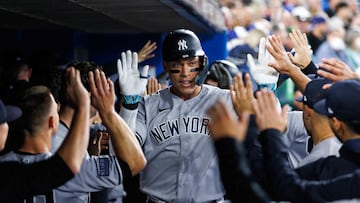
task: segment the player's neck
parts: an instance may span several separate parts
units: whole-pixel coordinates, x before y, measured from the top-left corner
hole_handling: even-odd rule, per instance
[[[195,90],[187,94],[183,93],[180,91],[179,91],[172,87],[170,88],[170,92],[175,95],[184,100],[188,100],[193,98],[199,95],[201,91],[202,87],[201,85],[196,85]]]
[[[71,108],[67,106],[62,106],[64,107],[61,107],[59,114],[59,118],[63,124],[65,124],[68,129],[71,125],[74,114],[74,110]]]
[[[51,148],[51,135],[42,135],[30,136],[26,135],[24,138],[24,144],[17,150],[19,151],[28,153],[35,154],[49,153]]]

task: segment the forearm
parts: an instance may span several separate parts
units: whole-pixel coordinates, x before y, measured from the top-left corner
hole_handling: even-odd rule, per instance
[[[256,182],[249,167],[245,156],[246,152],[242,144],[238,143],[235,139],[229,138],[223,138],[215,141],[215,146],[219,159],[219,165],[221,173],[221,178],[228,196],[232,202],[269,202],[270,199],[260,186],[258,182]]]
[[[270,183],[271,189],[276,200],[280,200],[300,202],[309,202],[309,201],[304,194],[305,192],[303,186],[299,177],[296,173],[290,166],[287,160],[287,150],[284,144],[281,139],[282,135],[280,131],[273,129],[269,129],[262,131],[259,137],[263,148],[264,156],[264,163]]]
[[[135,132],[136,122],[136,118],[138,110],[137,108],[132,110],[130,109],[128,109],[122,106],[120,110],[119,114],[127,124],[133,132]]]
[[[313,62],[312,60],[303,70],[302,68],[302,72],[306,75],[313,74],[317,74],[317,72],[318,68],[316,66]]]
[[[298,87],[301,92],[304,92],[306,87],[307,83],[311,81],[310,78],[305,75],[301,70],[297,68],[293,68],[289,74],[288,74],[295,84]]]
[[[140,145],[137,140],[133,132],[124,120],[114,111],[113,112],[109,112],[105,114],[101,114],[102,120],[104,124],[107,128],[111,137],[111,141],[116,155],[122,160],[127,163],[131,171],[132,175],[136,175],[138,173],[144,168],[146,164],[146,160]]]
[[[81,167],[82,162],[89,142],[89,136],[90,132],[89,120],[90,116],[89,105],[84,105],[76,109],[74,115],[68,134],[62,145],[58,151],[59,156],[67,163],[69,167],[75,174],[79,172]]]

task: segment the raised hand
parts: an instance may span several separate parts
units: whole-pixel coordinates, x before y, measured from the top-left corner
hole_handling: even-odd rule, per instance
[[[91,94],[91,103],[99,112],[101,118],[103,119],[104,115],[107,113],[115,111],[114,106],[115,102],[115,98],[114,85],[112,81],[110,79],[106,78],[105,73],[102,71],[96,70],[93,72],[89,72],[89,82]]]
[[[253,114],[254,112],[252,104],[252,100],[254,100],[253,91],[253,90],[249,74],[245,74],[245,86],[241,74],[237,74],[234,78],[234,84],[230,86],[231,97],[233,105],[238,115],[240,115],[245,111],[250,113]]]
[[[270,62],[274,60],[266,48],[266,40],[265,38],[261,38],[259,45],[258,63],[255,63],[254,59],[253,59],[252,55],[248,54],[247,56],[249,69],[252,76],[258,85],[260,89],[265,88],[267,88],[273,91],[277,90],[276,89],[276,84],[278,80],[279,74],[276,70],[268,65]]]
[[[153,54],[153,50],[154,52],[157,48],[156,42],[151,42],[149,39],[147,42],[138,53],[138,63],[140,63],[148,59],[155,57],[155,54]]]
[[[281,113],[278,111],[278,107],[276,99],[274,93],[266,90],[261,90],[256,93],[256,100],[253,100],[253,104],[256,117],[256,121],[259,132],[268,129],[276,129],[282,132],[284,132],[285,129],[287,124],[287,116],[286,109],[287,111],[287,106],[283,107]]]
[[[132,52],[128,50],[126,53],[124,52],[121,53],[121,61],[119,58],[117,62],[117,66],[119,77],[119,83],[123,97],[123,103],[131,104],[139,102],[140,96],[144,94],[146,89],[147,80],[149,65],[144,66],[140,74],[138,68],[138,57],[136,52]]]
[[[269,52],[274,58],[275,60],[269,63],[269,67],[270,66],[275,69],[279,72],[284,74],[291,75],[293,70],[297,71],[299,68],[291,62],[291,61],[281,41],[280,37],[276,36],[269,36],[268,39],[270,45],[266,47]]]
[[[318,65],[320,69],[317,72],[317,74],[323,77],[333,81],[337,81],[349,79],[358,79],[359,77],[356,72],[352,71],[350,67],[346,64],[340,60],[335,58],[323,58],[321,62]]]
[[[243,112],[237,121],[232,115],[224,102],[219,99],[216,103],[207,110],[207,114],[211,117],[211,121],[208,126],[211,133],[211,135],[214,140],[219,139],[225,137],[231,137],[236,139],[240,142],[242,142],[246,136],[246,132],[248,128],[249,119],[249,115],[247,112]]]
[[[153,94],[160,90],[161,89],[161,85],[159,84],[157,79],[155,77],[151,77],[148,81],[147,86],[147,93],[148,95]]]
[[[310,64],[311,60],[311,56],[313,52],[311,48],[311,46],[309,46],[306,34],[301,32],[300,30],[293,30],[289,35],[292,42],[294,46],[295,55],[294,56],[290,53],[288,53],[288,55],[291,61],[300,68],[302,69],[306,67]]]
[[[90,104],[90,99],[87,91],[83,85],[80,78],[80,71],[72,67],[70,67],[66,69],[66,93],[67,101],[70,106],[74,108],[78,108],[80,106],[85,106]]]

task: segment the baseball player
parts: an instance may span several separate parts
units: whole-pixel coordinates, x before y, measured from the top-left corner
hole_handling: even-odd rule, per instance
[[[179,29],[168,33],[164,40],[162,49],[164,70],[169,76],[172,86],[161,90],[157,94],[147,95],[141,99],[137,95],[141,93],[144,88],[137,91],[126,81],[137,76],[137,61],[133,61],[136,57],[130,53],[126,54],[128,62],[124,64],[118,63],[120,85],[123,91],[123,103],[120,113],[136,131],[136,137],[141,144],[148,164],[140,174],[140,190],[147,195],[147,202],[222,202],[225,193],[220,178],[217,156],[209,135],[208,125],[210,120],[206,112],[207,107],[211,105],[220,97],[226,100],[228,106],[232,107],[229,91],[203,84],[207,73],[207,58],[197,36],[191,30]],[[146,81],[146,77],[142,79],[144,75],[140,74],[140,81]],[[132,123],[135,119],[135,115],[137,111],[136,123]],[[121,55],[125,58],[125,52]]]
[[[96,109],[98,109],[105,126],[107,126],[110,134],[115,135],[113,140],[114,150],[117,156],[97,156],[87,157],[82,165],[80,173],[67,183],[48,194],[41,196],[36,196],[32,198],[32,202],[50,202],[54,201],[61,202],[88,202],[88,196],[89,192],[98,191],[105,188],[109,188],[117,186],[121,184],[124,176],[136,173],[143,168],[138,168],[139,163],[137,159],[137,153],[142,154],[141,149],[134,136],[130,130],[117,114],[114,109],[114,90],[112,84],[106,78],[104,73],[96,69],[89,80],[92,98],[92,103]],[[57,113],[57,106],[48,89],[41,86],[35,86],[28,90],[22,108],[25,109],[24,114],[24,119],[27,119],[27,126],[30,130],[26,133],[24,145],[16,152],[11,152],[1,157],[1,161],[16,161],[26,163],[31,163],[46,159],[50,156],[49,147],[51,144],[49,138],[56,132],[59,119]],[[130,153],[133,159],[129,161],[124,153]],[[71,126],[78,122],[78,120],[72,120]],[[42,102],[36,102],[39,97]],[[105,84],[109,84],[109,88],[106,88]],[[96,78],[96,87],[93,76]],[[50,123],[44,126],[45,121]],[[37,114],[34,112],[40,112],[44,114]],[[43,111],[38,110],[43,108]],[[143,160],[145,164],[144,156]]]

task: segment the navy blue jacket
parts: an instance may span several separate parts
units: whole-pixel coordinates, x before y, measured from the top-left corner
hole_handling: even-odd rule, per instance
[[[324,202],[345,199],[360,198],[360,179],[359,154],[360,139],[356,139],[345,142],[340,151],[341,158],[332,157],[319,160],[296,171],[291,168],[287,160],[287,153],[286,148],[281,139],[281,132],[274,129],[269,129],[262,132],[259,137],[264,153],[264,163],[268,178],[269,178],[274,199],[297,202]],[[344,175],[339,177],[339,175]]]
[[[296,171],[302,179],[313,180],[325,180],[333,178],[342,175],[346,174],[351,173],[355,170],[360,168],[360,139],[353,139],[347,141],[343,143],[342,147],[340,149],[340,157],[330,156],[326,158],[322,158],[312,163],[310,163],[299,168]]]
[[[325,202],[344,199],[360,198],[360,169],[356,170],[351,173],[327,180],[313,181],[302,179],[296,171],[291,168],[287,160],[287,155],[286,148],[281,139],[281,133],[277,130],[269,129],[261,132],[260,139],[263,145],[265,161],[265,168],[270,180],[272,188],[277,200],[297,202]],[[223,138],[215,141],[215,147],[218,154],[220,170],[223,184],[230,200],[235,203],[240,202],[268,202],[269,198],[257,182],[249,168],[245,153],[244,145],[231,138]],[[349,153],[348,149],[356,148],[358,140],[354,140],[351,142],[345,142],[340,156],[358,161],[353,153]]]

